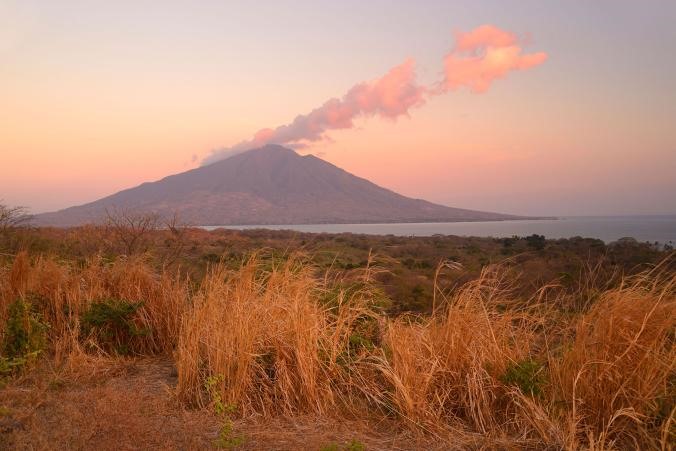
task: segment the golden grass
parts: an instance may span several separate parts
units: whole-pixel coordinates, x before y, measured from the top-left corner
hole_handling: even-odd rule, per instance
[[[468,284],[450,299],[446,309],[424,321],[412,322],[406,318],[390,321],[384,335],[383,345],[387,352],[380,356],[377,366],[388,383],[381,392],[392,404],[394,411],[413,423],[430,427],[441,424],[464,425],[484,434],[497,430],[506,420],[504,388],[498,380],[511,362],[517,362],[528,357],[533,334],[521,314],[512,312],[499,312],[490,304],[495,295],[502,292],[499,280],[484,278]]]
[[[369,283],[371,267],[359,278],[317,278],[315,269],[304,259],[295,256],[275,263],[254,256],[235,271],[216,264],[197,286],[177,273],[153,270],[141,256],[106,262],[97,257],[81,265],[21,254],[15,258],[11,267],[0,267],[0,337],[4,336],[8,304],[16,298],[27,298],[50,326],[49,336],[55,356],[75,374],[104,352],[93,337],[82,336],[78,319],[91,303],[105,299],[123,299],[144,302],[133,318],[137,325],[151,332],[134,341],[131,354],[172,356],[178,372],[176,395],[185,405],[210,406],[213,396],[204,386],[211,379],[224,403],[242,417],[292,418],[303,414],[386,420],[418,434],[440,440],[508,447],[587,449],[644,448],[669,449],[674,444],[676,359],[676,276],[672,260],[578,303],[580,311],[559,310],[556,301],[541,295],[531,300],[514,299],[507,274],[495,268],[484,271],[481,277],[449,293],[439,293],[434,314],[426,317],[388,317],[377,309],[377,293]],[[525,362],[537,369],[537,392],[530,392],[506,375]]]
[[[658,269],[628,280],[620,288],[603,293],[593,306],[575,322],[575,339],[560,359],[551,360],[554,393],[570,409],[568,413],[570,424],[576,435],[582,435],[602,449],[605,443],[631,443],[637,447],[647,443],[657,446],[658,438],[663,443],[675,439],[673,425],[676,396],[676,349],[674,345],[676,322],[676,277],[672,274],[666,274]]]
[[[177,350],[178,390],[183,399],[194,400],[203,405],[210,402],[203,388],[204,382],[209,376],[220,377],[219,385],[224,401],[240,409],[242,413],[289,414],[308,412],[323,414],[338,406],[350,394],[341,390],[350,369],[345,362],[352,358],[348,345],[354,322],[372,315],[356,294],[350,297],[343,291],[336,291],[333,306],[322,305],[317,299],[328,291],[312,274],[309,266],[293,258],[268,270],[263,269],[259,261],[253,258],[238,271],[229,273],[220,265],[212,269],[193,300],[193,307],[184,317]]]
[[[49,325],[52,341],[65,346],[66,341],[76,347],[78,338],[86,344],[88,337],[79,337],[79,320],[83,312],[95,301],[110,299],[121,299],[144,303],[134,319],[139,329],[145,329],[151,332],[135,342],[133,353],[171,353],[174,349],[183,311],[188,305],[188,281],[178,275],[169,274],[165,272],[157,273],[140,257],[120,259],[112,263],[105,263],[98,256],[81,265],[39,257],[32,262],[24,251],[17,255],[10,269],[4,269],[3,279],[0,283],[1,306],[0,311],[0,339],[3,335],[8,306],[14,299],[21,298],[27,299],[33,307]]]

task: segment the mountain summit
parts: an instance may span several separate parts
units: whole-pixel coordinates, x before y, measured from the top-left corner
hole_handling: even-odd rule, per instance
[[[515,216],[447,207],[422,200],[405,197],[352,174],[312,155],[300,156],[295,151],[276,145],[251,150],[211,164],[167,177],[155,182],[145,183],[90,203],[36,216],[36,222],[42,225],[69,226],[98,221],[104,218],[106,209],[114,208],[146,212],[154,212],[162,216],[171,216],[176,212],[182,220],[195,225],[298,224],[325,223],[435,222],[519,219]]]

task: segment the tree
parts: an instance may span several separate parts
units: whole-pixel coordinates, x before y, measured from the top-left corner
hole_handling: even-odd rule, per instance
[[[20,246],[21,238],[17,232],[18,229],[25,227],[30,223],[32,216],[28,214],[27,208],[19,206],[11,207],[4,204],[0,200],[0,249],[13,249]]]
[[[11,207],[1,203],[0,200],[0,232],[4,233],[15,228],[27,225],[32,220],[32,216],[28,214],[27,208],[19,206]]]
[[[159,223],[159,216],[155,213],[141,213],[123,209],[114,209],[106,209],[107,225],[113,239],[120,244],[124,253],[128,256],[141,252],[147,251],[149,247],[149,237],[152,231],[157,230]]]
[[[525,239],[527,243],[528,246],[536,250],[540,250],[544,249],[546,244],[546,240],[545,236],[536,234],[532,234],[534,235],[527,236]]]
[[[165,264],[170,265],[176,262],[183,253],[186,245],[186,235],[189,228],[187,224],[181,222],[177,212],[173,216],[164,222],[164,226],[169,233],[169,236],[165,243],[166,248],[164,254],[164,260]]]

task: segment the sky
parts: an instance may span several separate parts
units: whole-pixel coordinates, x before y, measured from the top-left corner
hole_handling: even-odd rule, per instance
[[[450,1],[181,1],[68,1],[0,0],[0,198],[5,204],[26,206],[36,213],[89,202],[128,187],[194,168],[265,138],[293,146],[302,154],[312,153],[355,174],[406,195],[457,207],[527,215],[676,214],[676,1],[548,1],[540,0]]]

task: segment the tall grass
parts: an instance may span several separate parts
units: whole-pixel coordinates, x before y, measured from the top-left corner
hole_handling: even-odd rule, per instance
[[[151,353],[172,353],[178,335],[181,317],[187,304],[189,282],[179,276],[162,272],[158,274],[140,258],[120,259],[112,263],[107,263],[97,257],[79,265],[71,262],[62,262],[49,258],[37,257],[32,262],[26,252],[18,253],[10,269],[4,267],[0,284],[0,339],[4,337],[7,311],[7,306],[16,299],[23,299],[29,302],[33,310],[49,324],[51,338],[54,343],[77,345],[77,339],[96,347],[97,343],[88,341],[89,337],[81,336],[80,322],[83,314],[96,302],[119,300],[142,303],[141,308],[132,320],[137,329],[150,331],[133,342],[131,352],[138,354]]]
[[[567,414],[574,433],[601,447],[606,443],[631,443],[639,448],[644,444],[657,445],[657,439],[674,443],[674,409],[676,405],[676,349],[674,342],[676,335],[676,276],[659,268],[626,280],[620,288],[603,293],[592,307],[575,322],[575,338],[560,358],[551,360],[554,396],[568,408]]]
[[[379,292],[370,282],[372,267],[359,276],[319,277],[317,269],[301,257],[272,260],[255,256],[234,270],[217,263],[198,284],[177,273],[153,270],[142,257],[122,258],[109,263],[95,257],[81,265],[38,257],[32,259],[23,252],[8,266],[0,267],[0,339],[4,338],[8,306],[15,298],[25,299],[48,324],[52,350],[61,355],[88,355],[111,352],[100,343],[101,336],[84,336],[80,321],[94,303],[112,299],[140,302],[131,319],[136,329],[148,331],[129,342],[131,354],[163,354],[174,359],[178,372],[177,396],[189,405],[207,406],[214,401],[214,389],[227,408],[242,415],[348,415],[399,421],[402,427],[448,439],[463,437],[505,446],[606,449],[617,448],[668,449],[673,443],[676,406],[676,278],[672,260],[590,297],[588,288],[580,292],[580,303],[544,295],[546,287],[532,299],[518,299],[511,288],[509,274],[497,268],[486,269],[479,278],[449,292],[439,293],[433,315],[389,317],[378,309]]]
[[[432,317],[417,321],[404,318],[389,321],[383,339],[385,352],[379,357],[377,366],[384,376],[387,383],[381,393],[385,403],[389,402],[395,412],[416,424],[424,424],[431,427],[441,424],[464,424],[481,433],[487,433],[501,427],[507,420],[507,400],[504,387],[500,382],[500,376],[504,374],[509,365],[523,360],[529,356],[533,333],[529,319],[518,312],[500,312],[494,303],[496,297],[505,295],[503,281],[485,271],[482,278],[467,284],[449,299],[447,306]]]
[[[341,385],[348,375],[351,358],[350,340],[356,321],[372,316],[360,293],[349,295],[342,289],[331,294],[314,275],[310,266],[295,257],[266,269],[255,257],[236,272],[226,271],[222,265],[213,267],[193,300],[193,307],[184,317],[177,350],[178,392],[186,399],[195,400],[201,404],[208,403],[202,383],[209,377],[217,377],[224,401],[245,413],[288,414],[304,412],[327,413],[338,406],[347,394],[342,392]],[[333,299],[324,303],[318,301],[330,295]]]

